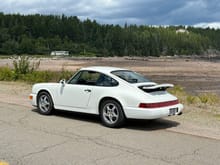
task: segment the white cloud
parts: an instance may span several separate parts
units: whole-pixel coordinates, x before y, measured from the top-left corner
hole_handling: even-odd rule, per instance
[[[77,16],[81,18],[86,18],[95,19],[100,22],[103,23],[124,24],[126,22],[133,24],[144,24],[157,25],[166,24],[177,25],[175,24],[193,25],[202,22],[219,22],[220,16],[220,5],[219,0],[134,0],[79,0],[81,1],[75,0],[7,0],[1,2],[0,8],[0,12],[9,13],[33,14],[37,13],[44,14],[55,14],[59,15],[64,14],[70,16],[70,15]]]
[[[209,23],[199,23],[194,25],[194,27],[205,28],[219,29],[220,29],[220,22],[213,22]]]

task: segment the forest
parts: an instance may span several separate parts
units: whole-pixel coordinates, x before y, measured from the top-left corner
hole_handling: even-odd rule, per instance
[[[34,55],[49,55],[51,51],[57,51],[62,50],[69,51],[72,56],[136,56],[147,56],[198,55],[206,54],[209,52],[218,52],[220,49],[220,30],[211,29],[209,28],[205,29],[199,28],[180,26],[171,26],[165,27],[161,26],[137,25],[128,25],[126,22],[124,25],[102,24],[90,19],[82,20],[75,16],[55,15],[42,15],[38,14],[32,15],[8,14],[0,13],[0,55],[19,55],[23,54]]]

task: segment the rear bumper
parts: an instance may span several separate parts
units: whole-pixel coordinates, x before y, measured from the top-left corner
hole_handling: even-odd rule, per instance
[[[37,98],[36,100],[37,95],[35,94],[30,94],[29,97],[30,101],[32,106],[37,106]]]
[[[149,109],[145,108],[134,108],[130,107],[124,108],[124,111],[127,118],[136,119],[155,119],[170,116],[170,109],[175,108],[177,108],[177,110],[174,115],[180,115],[182,114],[183,106],[182,104],[177,104],[172,106],[160,108],[153,108]]]

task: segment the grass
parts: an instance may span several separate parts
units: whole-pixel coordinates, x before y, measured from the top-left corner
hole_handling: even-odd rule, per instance
[[[220,99],[218,95],[211,93],[204,93],[196,95],[192,95],[186,92],[183,87],[179,86],[175,86],[174,88],[170,89],[169,88],[169,92],[173,94],[178,97],[178,98],[183,104],[192,105],[200,106],[209,105],[218,105],[220,103]]]
[[[64,70],[58,71],[32,71],[34,72],[24,74],[16,73],[15,70],[11,69],[8,67],[0,67],[0,81],[22,81],[33,84],[33,83],[46,82],[57,82],[61,79],[69,79],[73,74],[73,72],[68,71]]]
[[[38,71],[37,69],[39,68],[40,62],[41,61],[35,62],[31,62],[30,57],[26,56],[15,56],[17,57],[13,57],[13,69],[12,69],[7,66],[4,67],[0,67],[0,81],[22,81],[30,83],[47,82],[56,82],[60,80],[61,79],[67,79],[71,77],[72,76],[72,72],[68,71],[67,72],[64,68],[60,70],[62,71]]]
[[[216,114],[215,116],[220,122],[220,114]]]
[[[220,102],[220,98],[218,95],[211,93],[202,93],[193,95],[186,92],[183,87],[179,86],[175,86],[174,88],[169,89],[169,92],[175,95],[184,106],[184,116],[191,120],[190,121],[194,120],[198,120],[196,118],[208,120],[206,119],[207,117],[210,121],[212,119],[209,117],[213,117],[219,121],[220,121],[220,108],[219,110]]]

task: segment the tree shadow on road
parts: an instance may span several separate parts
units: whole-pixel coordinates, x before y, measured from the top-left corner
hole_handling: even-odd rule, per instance
[[[176,127],[181,123],[164,118],[163,119],[147,120],[143,120],[127,119],[125,123],[121,128],[134,130],[153,131],[166,129],[169,128]],[[62,117],[66,119],[82,121],[82,122],[95,123],[101,125],[101,121],[98,115],[89,114],[83,113],[73,112],[69,111],[55,110],[51,116]],[[32,111],[38,113],[37,109],[33,109]]]

